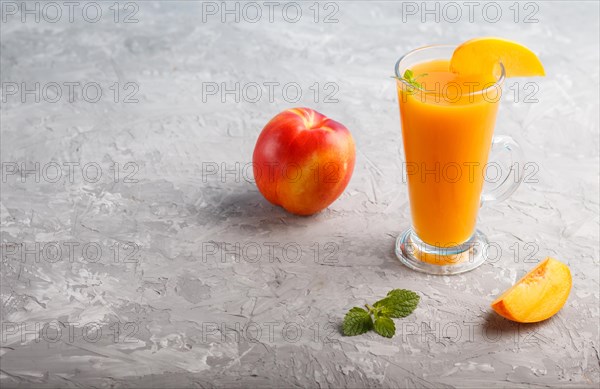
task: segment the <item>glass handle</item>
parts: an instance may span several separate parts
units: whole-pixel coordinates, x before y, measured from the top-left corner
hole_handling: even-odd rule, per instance
[[[510,136],[501,135],[493,137],[492,146],[488,163],[484,171],[485,182],[483,191],[481,197],[481,205],[492,202],[500,202],[505,200],[512,195],[523,181],[524,155],[522,150],[518,143]]]

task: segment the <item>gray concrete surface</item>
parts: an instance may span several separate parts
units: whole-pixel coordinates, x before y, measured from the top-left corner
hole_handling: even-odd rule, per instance
[[[462,3],[427,3],[437,14],[426,14],[420,1],[406,3],[353,1],[280,5],[237,3],[241,15],[225,14],[220,3],[185,1],[121,3],[118,14],[112,2],[83,3],[70,7],[62,3],[38,3],[41,15],[23,13],[23,3],[2,1],[0,61],[3,98],[1,113],[2,188],[0,197],[2,257],[1,272],[2,331],[0,381],[2,387],[355,387],[460,388],[598,387],[600,379],[598,321],[599,278],[599,51],[598,2]],[[479,224],[497,250],[481,268],[459,276],[437,277],[416,273],[400,265],[393,253],[394,238],[410,224],[406,188],[403,182],[400,128],[392,71],[399,55],[425,44],[454,43],[491,34],[519,41],[538,52],[547,70],[547,78],[509,80],[495,132],[514,136],[528,155],[527,181],[508,201],[482,208]],[[258,132],[275,113],[293,106],[310,106],[347,125],[357,142],[357,166],[347,190],[330,208],[313,217],[295,217],[267,203],[254,186],[248,165]],[[546,255],[556,257],[570,265],[575,285],[562,312],[544,323],[516,326],[491,312],[489,303]],[[413,315],[396,321],[398,332],[392,340],[373,334],[342,338],[338,329],[346,309],[379,299],[392,288],[411,288],[423,297]],[[221,94],[237,84],[241,94]]]

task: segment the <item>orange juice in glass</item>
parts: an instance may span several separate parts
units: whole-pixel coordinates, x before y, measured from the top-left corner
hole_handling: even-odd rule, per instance
[[[396,254],[403,263],[416,270],[434,274],[455,274],[470,270],[484,262],[488,245],[485,235],[476,229],[478,210],[484,200],[503,200],[512,194],[521,181],[522,174],[507,174],[512,180],[506,180],[489,192],[482,195],[489,155],[492,145],[501,147],[511,152],[512,161],[521,160],[521,150],[512,138],[493,136],[504,77],[504,68],[500,62],[493,75],[460,76],[450,71],[450,62],[455,46],[438,45],[425,47],[408,53],[397,62],[395,69],[405,158],[404,171],[407,180],[412,222],[412,227],[399,236],[396,245]],[[413,84],[402,79],[407,69],[411,70],[419,83]],[[511,163],[505,170],[518,169],[520,164]]]

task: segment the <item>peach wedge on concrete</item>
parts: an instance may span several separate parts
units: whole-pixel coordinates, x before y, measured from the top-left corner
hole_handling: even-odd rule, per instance
[[[553,258],[548,257],[529,272],[514,285],[495,300],[491,305],[492,309],[500,315],[515,322],[526,323],[538,322],[549,318],[558,312],[566,302],[570,292],[572,284],[571,274],[567,265]]]

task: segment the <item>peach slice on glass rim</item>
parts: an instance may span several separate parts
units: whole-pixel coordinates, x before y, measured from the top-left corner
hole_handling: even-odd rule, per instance
[[[452,71],[463,75],[474,74],[492,74],[499,69],[499,65],[500,61],[504,66],[506,77],[515,77],[544,76],[545,72],[542,64],[538,57],[528,48],[516,42],[496,37],[484,37],[472,39],[463,43],[456,48],[451,59],[450,66]]]
[[[549,318],[558,312],[564,305],[569,295],[572,284],[571,274],[567,265],[553,258],[548,257],[529,272],[514,285],[497,298],[491,305],[492,309],[500,315],[510,320],[522,323],[529,323],[538,322]]]

